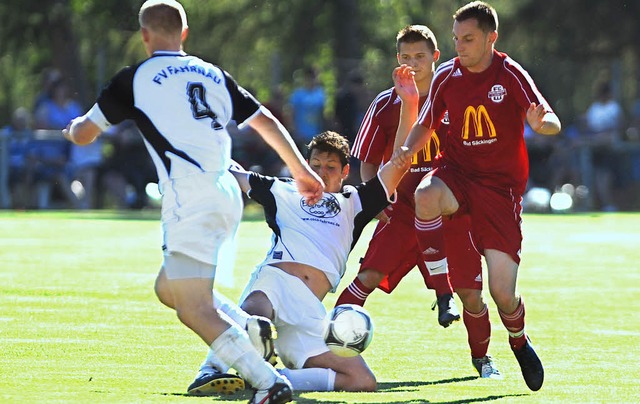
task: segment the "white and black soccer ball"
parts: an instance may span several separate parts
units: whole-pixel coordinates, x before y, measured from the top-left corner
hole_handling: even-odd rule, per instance
[[[334,307],[327,315],[327,324],[325,330],[324,338],[327,345],[332,352],[339,356],[346,357],[353,357],[362,353],[369,345],[373,337],[374,327],[373,322],[370,315],[363,307],[351,304],[345,304]]]

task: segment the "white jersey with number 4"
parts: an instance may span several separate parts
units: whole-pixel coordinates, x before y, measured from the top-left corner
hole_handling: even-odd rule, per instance
[[[95,105],[88,114],[89,118],[104,130],[110,125],[119,123],[126,119],[133,119],[142,133],[147,148],[155,164],[161,188],[167,180],[183,177],[195,172],[226,171],[230,164],[231,140],[226,128],[230,120],[235,120],[241,128],[262,108],[256,99],[236,83],[232,77],[219,67],[183,52],[158,51],[151,57],[136,65],[122,69],[101,92]]]

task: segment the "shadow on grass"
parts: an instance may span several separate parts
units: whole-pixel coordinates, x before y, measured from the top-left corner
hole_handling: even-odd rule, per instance
[[[419,387],[425,386],[463,382],[478,379],[474,376],[467,376],[469,377],[454,378],[431,381],[386,382],[378,383],[378,391],[370,394],[374,395],[378,394],[382,395],[386,392],[416,392]],[[402,401],[390,401],[386,400],[376,401],[365,401],[369,404],[418,404],[422,403],[427,404],[459,404],[488,402],[510,397],[519,397],[526,396],[529,394],[503,394],[469,398],[451,401],[433,401],[425,399],[410,399]],[[338,401],[332,400],[315,399],[302,397],[305,393],[294,394],[294,403],[307,404],[357,404],[359,401],[347,400],[342,400]],[[250,399],[252,392],[249,390],[245,390],[236,394],[228,396],[213,396],[216,402],[245,401]],[[191,396],[186,394],[172,393],[163,393],[161,395],[194,398],[198,398],[198,396]]]

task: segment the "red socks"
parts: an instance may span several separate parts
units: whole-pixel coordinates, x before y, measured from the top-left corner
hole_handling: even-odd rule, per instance
[[[416,235],[418,244],[422,251],[423,259],[428,270],[428,275],[423,273],[427,287],[435,290],[437,296],[448,294],[453,294],[453,290],[450,284],[448,273],[446,254],[442,221],[442,217],[441,216],[430,220],[423,220],[416,217],[415,221]]]
[[[525,323],[524,319],[525,315],[525,308],[522,296],[520,299],[520,303],[514,312],[510,314],[506,314],[498,310],[501,319],[509,334],[509,342],[512,349],[517,350],[521,349],[526,344]]]
[[[369,294],[374,290],[367,287],[356,277],[352,283],[343,291],[337,300],[336,305],[347,304],[353,304],[361,306],[364,306],[366,300]]]
[[[463,310],[463,318],[464,324],[467,330],[469,346],[471,350],[471,356],[474,358],[482,358],[487,355],[488,348],[491,334],[491,328],[488,309],[486,304],[480,313],[473,313]]]

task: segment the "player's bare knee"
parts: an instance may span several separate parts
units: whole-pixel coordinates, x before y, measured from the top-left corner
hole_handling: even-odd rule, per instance
[[[243,310],[249,314],[252,315],[262,316],[273,320],[274,316],[273,310],[273,306],[271,302],[266,295],[266,294],[260,291],[252,291],[243,302],[241,306],[242,310]]]
[[[375,376],[370,372],[361,372],[358,374],[352,376],[347,388],[345,388],[345,391],[372,392],[377,390],[377,382]]]
[[[371,269],[365,269],[357,275],[358,277],[365,286],[369,288],[376,288],[384,278],[385,274],[381,272]]]
[[[360,387],[360,391],[367,392],[372,392],[377,390],[377,381],[374,375],[369,373],[369,377],[363,377],[360,382],[361,383]]]
[[[491,295],[493,300],[500,311],[508,314],[513,312],[517,308],[519,301],[514,294],[504,289],[496,288],[491,289]]]
[[[468,311],[472,313],[478,313],[484,309],[485,303],[483,299],[481,290],[471,289],[455,289],[456,294],[459,296],[463,304],[464,308]]]

